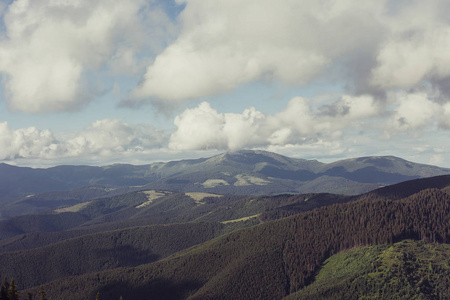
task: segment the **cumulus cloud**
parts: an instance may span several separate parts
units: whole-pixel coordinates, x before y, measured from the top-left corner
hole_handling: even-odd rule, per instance
[[[424,163],[442,164],[446,161],[443,154],[449,146],[447,141],[442,138],[442,130],[449,129],[450,111],[450,103],[437,103],[426,93],[407,93],[398,91],[390,94],[385,104],[368,95],[356,96],[344,95],[330,104],[315,105],[314,99],[295,97],[290,100],[286,107],[277,113],[265,114],[252,107],[245,110],[241,113],[220,113],[207,102],[201,103],[197,108],[187,109],[175,118],[176,131],[170,136],[169,150],[202,150],[211,149],[231,151],[242,149],[264,149],[291,156],[329,161],[344,158],[371,155],[395,155]],[[420,138],[420,148],[417,142]],[[435,147],[438,140],[439,147]]]
[[[286,108],[281,112],[270,115],[266,115],[252,107],[240,114],[232,113],[220,113],[205,102],[201,103],[197,108],[186,110],[175,118],[176,131],[171,135],[169,148],[179,150],[221,149],[234,150],[249,147],[276,145],[302,144],[315,143],[319,140],[333,140],[340,137],[344,128],[359,122],[363,122],[363,119],[377,116],[381,108],[371,96],[352,97],[347,95],[333,105],[338,111],[332,115],[322,111],[326,109],[313,110],[307,98],[296,97],[290,100]]]
[[[55,111],[63,111],[77,108],[89,101],[101,87],[92,86],[91,81],[102,68],[110,69],[113,74],[135,73],[140,66],[137,57],[144,46],[148,49],[156,41],[160,31],[164,31],[165,24],[169,23],[161,10],[150,10],[146,1],[142,0],[130,1],[85,1],[16,0],[9,5],[3,16],[6,34],[0,41],[0,70],[7,100],[10,109],[28,112]],[[154,34],[147,32],[150,24]]]
[[[62,143],[59,150],[65,155],[73,157],[88,154],[97,154],[102,156],[106,156],[114,154],[120,154],[126,152],[141,152],[150,149],[161,147],[165,141],[163,132],[156,129],[150,126],[144,125],[132,125],[117,119],[114,120],[108,119],[96,121],[92,124],[80,132],[73,138],[67,140]]]
[[[221,113],[205,102],[178,115],[175,120],[176,131],[169,137],[152,127],[107,119],[95,122],[72,136],[35,128],[12,129],[5,123],[0,123],[0,158],[52,158],[93,156],[104,157],[165,147],[175,150],[226,149],[234,150],[249,147],[264,147],[272,149],[333,149],[335,154],[344,151],[341,141],[352,134],[356,146],[359,135],[376,136],[381,130],[388,143],[391,136],[450,128],[450,2],[445,0],[415,1],[383,0],[379,1],[333,0],[316,1],[228,0],[175,0],[181,13],[176,17],[169,18],[162,7],[166,2],[155,0],[115,1],[15,0],[0,4],[0,71],[4,98],[9,109],[31,113],[77,109],[96,98],[103,91],[109,91],[115,100],[135,87],[120,104],[135,107],[150,101],[160,108],[174,108],[185,99],[206,100],[211,96],[226,92],[255,81],[272,83],[286,91],[285,87],[306,85],[312,82],[315,90],[322,84],[327,89],[330,83],[343,90],[342,95],[326,99],[295,97],[280,112],[264,113],[252,106],[240,113]]]
[[[402,131],[419,129],[426,126],[433,126],[439,118],[442,111],[442,106],[429,99],[427,94],[422,93],[402,94],[395,94],[395,102],[397,102],[397,106],[392,116],[386,125],[389,130],[398,131]]]
[[[379,38],[381,31],[375,18],[383,9],[383,2],[339,1],[323,1],[319,2],[303,1],[237,1],[222,0],[218,1],[178,1],[187,5],[181,15],[182,31],[177,40],[163,51],[148,68],[142,84],[134,91],[134,96],[138,98],[151,96],[166,100],[179,100],[211,95],[230,90],[244,83],[257,80],[276,80],[292,85],[302,85],[318,75],[334,61],[358,47],[369,49]]]
[[[99,120],[72,136],[59,137],[54,133],[48,130],[39,130],[34,127],[15,129],[10,128],[6,122],[0,123],[0,160],[11,160],[20,158],[41,159],[75,158],[101,157],[105,158],[130,153],[144,153],[154,149],[160,149],[166,142],[165,133],[150,126],[142,125],[132,125],[117,119],[106,119],[104,120]]]
[[[203,102],[197,108],[184,110],[184,112],[175,118],[174,122],[178,129],[171,136],[169,148],[176,150],[223,149],[239,149],[247,145],[257,143],[262,138],[259,130],[265,116],[254,108],[247,109],[241,114],[223,114],[212,108],[209,103]]]
[[[303,85],[321,76],[330,77],[348,88],[348,92],[359,94],[371,93],[377,97],[392,89],[399,88],[410,89],[425,81],[444,91],[450,90],[447,85],[450,79],[450,23],[447,17],[450,12],[450,5],[444,0],[402,2],[388,1],[293,1],[286,0],[278,1],[265,0],[240,2],[225,0],[213,1],[179,0],[187,5],[180,16],[182,31],[175,41],[162,51],[148,67],[141,85],[136,88],[133,95],[137,100],[149,97],[175,102],[187,99],[213,95],[231,90],[242,84],[258,80],[275,81],[290,85]]]
[[[243,84],[259,80],[297,86],[307,84],[320,77],[337,82],[354,95],[370,94],[377,97],[397,88],[409,90],[427,82],[440,91],[447,102],[450,91],[450,23],[447,16],[450,12],[450,5],[444,0],[396,2],[392,0],[370,1],[345,0],[341,1],[327,0],[323,1],[257,0],[242,1],[230,0],[205,1],[201,0],[177,0],[178,7],[185,7],[177,18],[170,19],[156,0],[116,1],[86,1],[17,0],[1,7],[6,32],[0,40],[0,67],[6,98],[11,109],[30,112],[61,111],[77,108],[90,101],[102,88],[92,83],[99,81],[103,84],[121,76],[142,77],[142,81],[121,104],[135,107],[150,98],[159,100],[170,107],[182,100],[214,95],[232,90]]]
[[[0,160],[13,159],[20,157],[38,157],[45,156],[47,151],[54,145],[55,139],[52,133],[48,130],[41,131],[34,127],[32,127],[14,130],[10,128],[7,122],[0,122]]]
[[[411,88],[426,80],[436,82],[450,76],[450,58],[448,54],[450,50],[450,23],[447,17],[450,10],[450,5],[445,1],[434,0],[426,3],[419,1],[413,1],[394,14],[386,17],[384,21],[388,24],[389,34],[381,46],[377,56],[377,65],[372,71],[372,84],[384,88]]]
[[[216,110],[212,109],[210,105],[206,102],[201,104],[196,109],[188,109],[174,119],[174,123],[178,128],[177,132],[172,134],[172,140],[168,147],[176,150],[181,149],[197,149],[220,148],[224,148],[224,137],[222,131],[224,119],[223,114],[219,114]]]

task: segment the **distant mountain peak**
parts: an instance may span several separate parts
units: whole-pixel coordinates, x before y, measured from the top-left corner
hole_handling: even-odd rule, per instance
[[[52,191],[66,191],[96,185],[106,186],[112,188],[136,189],[142,187],[152,189],[185,192],[200,192],[249,195],[292,193],[314,193],[323,192],[343,194],[360,194],[380,187],[413,179],[450,174],[450,169],[410,162],[394,156],[370,156],[347,159],[329,163],[290,157],[262,150],[240,150],[227,152],[207,158],[191,159],[137,166],[126,164],[119,164],[101,167],[79,166],[61,166],[45,169],[36,169],[12,166],[7,164],[0,164],[0,200],[21,200],[8,208],[4,204],[3,212],[13,215],[26,212],[24,207],[33,211],[38,205],[41,210],[54,207],[53,201],[34,202],[24,196]]]
[[[282,164],[287,164],[291,163],[291,158],[278,154],[271,152],[260,150],[239,150],[235,151],[228,151],[218,156],[224,161],[228,160],[229,161],[237,162],[246,164],[250,164],[254,165],[260,163],[268,163],[277,165]]]

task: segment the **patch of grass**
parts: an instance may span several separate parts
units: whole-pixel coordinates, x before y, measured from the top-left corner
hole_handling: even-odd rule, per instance
[[[55,213],[73,212],[77,212],[89,205],[91,203],[90,201],[88,202],[80,203],[72,206],[58,209],[55,210]]]
[[[207,197],[212,197],[219,198],[224,196],[222,195],[208,193],[198,192],[193,192],[189,193],[186,193],[184,194],[190,197],[198,204],[204,204],[204,202],[202,202],[203,199]]]
[[[327,259],[315,278],[314,282],[300,291],[290,295],[285,299],[448,299],[450,292],[449,286],[450,274],[450,245],[428,243],[421,241],[405,240],[389,246],[383,245],[354,249],[337,254]]]
[[[168,194],[166,193],[158,192],[154,190],[147,190],[149,191],[145,191],[141,192],[144,193],[147,197],[147,201],[135,207],[138,208],[142,208],[147,206],[151,204],[155,200],[164,196]]]
[[[213,188],[219,186],[225,185],[226,186],[230,184],[226,181],[222,179],[208,179],[202,183],[202,186],[205,188]]]
[[[234,177],[238,180],[234,183],[235,186],[239,186],[258,185],[266,185],[270,183],[270,181],[265,180],[261,178],[253,176],[243,174],[239,174]]]
[[[254,218],[256,218],[261,214],[255,214],[257,215],[249,216],[237,219],[229,220],[221,222],[222,224],[233,223],[237,222],[244,221]]]

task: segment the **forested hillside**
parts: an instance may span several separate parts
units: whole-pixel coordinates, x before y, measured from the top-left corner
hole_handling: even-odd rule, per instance
[[[79,294],[93,299],[99,291],[104,299],[117,299],[121,295],[126,299],[148,299],[148,295],[152,295],[152,299],[279,299],[310,285],[326,259],[337,253],[349,249],[374,245],[390,244],[406,239],[421,240],[436,243],[447,243],[450,239],[450,195],[438,189],[427,189],[400,200],[378,199],[364,199],[353,202],[328,206],[286,218],[239,230],[219,237],[156,262],[131,268],[123,268],[56,280],[44,286],[50,299],[79,299]],[[38,288],[29,291],[38,293]]]
[[[128,193],[123,195],[93,200],[81,206],[74,206],[44,214],[22,216],[0,221],[0,251],[20,250],[45,245],[44,241],[54,242],[66,238],[93,233],[130,227],[157,224],[168,224],[192,222],[227,222],[230,227],[235,223],[240,228],[245,221],[245,226],[254,225],[264,221],[283,217],[322,206],[351,200],[355,197],[326,194],[285,195],[271,196],[250,196],[222,195],[202,193],[181,193],[159,192],[152,190]],[[15,247],[20,244],[27,248]],[[54,232],[64,232],[68,234],[58,234]]]
[[[302,299],[320,300],[325,299],[414,299],[450,299],[450,265],[448,259],[450,255],[450,245],[411,240],[404,240],[393,244],[356,248],[333,255],[325,261],[323,266],[315,277],[315,281],[305,288],[284,298],[285,300]]]
[[[160,226],[135,227],[119,230],[98,233],[66,240],[40,248],[29,250],[0,253],[0,264],[2,273],[15,278],[20,289],[34,286],[60,278],[128,266],[136,266],[158,260],[176,252],[211,239],[224,233],[227,226],[219,223],[192,223],[188,224],[179,224]]]

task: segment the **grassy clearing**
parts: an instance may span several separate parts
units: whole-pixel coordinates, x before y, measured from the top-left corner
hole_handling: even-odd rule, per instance
[[[221,222],[223,224],[233,223],[237,222],[244,221],[254,218],[256,218],[260,216],[260,214],[255,214],[257,215],[249,216],[237,219],[229,220]]]
[[[204,203],[200,201],[207,197],[214,197],[219,198],[223,196],[224,195],[213,194],[209,193],[197,192],[192,192],[190,193],[186,193],[184,194],[190,197],[198,204],[204,204]]]
[[[405,240],[389,246],[385,245],[359,248],[334,255],[325,261],[324,265],[318,273],[313,283],[301,290],[284,299],[441,299],[440,297],[449,295],[448,278],[450,278],[450,245],[427,243],[420,241]]]
[[[55,210],[56,213],[75,212],[77,212],[81,210],[87,206],[92,202],[90,201],[88,202],[80,203],[72,206],[58,209]]]
[[[147,206],[151,204],[153,201],[166,195],[166,193],[158,192],[154,190],[150,190],[146,191],[141,192],[145,194],[146,194],[147,198],[148,201],[145,202],[135,207],[138,208],[142,208]]]
[[[202,186],[205,188],[212,188],[223,185],[228,185],[230,184],[226,181],[222,179],[209,179],[202,183]]]
[[[235,186],[239,186],[258,185],[266,185],[270,183],[270,181],[265,180],[261,178],[253,176],[243,174],[239,174],[234,177],[238,180],[234,183]]]

